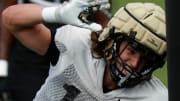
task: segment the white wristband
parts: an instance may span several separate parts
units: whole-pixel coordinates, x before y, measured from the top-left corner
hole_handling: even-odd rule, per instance
[[[41,12],[42,17],[45,22],[53,23],[58,22],[56,18],[56,13],[55,15],[56,9],[59,7],[56,6],[54,7],[47,7],[43,8],[42,13]]]
[[[4,77],[8,76],[8,64],[7,60],[0,59],[0,77]]]

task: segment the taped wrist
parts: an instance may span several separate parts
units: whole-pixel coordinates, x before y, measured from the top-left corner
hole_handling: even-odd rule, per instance
[[[41,15],[42,15],[43,21],[50,23],[54,23],[59,22],[57,18],[56,17],[56,11],[58,7],[59,6],[55,6],[51,7],[47,7],[43,8]]]

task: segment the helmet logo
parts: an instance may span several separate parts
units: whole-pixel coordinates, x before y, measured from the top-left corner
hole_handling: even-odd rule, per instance
[[[148,42],[157,47],[158,47],[158,45],[155,40],[151,37],[147,39]]]

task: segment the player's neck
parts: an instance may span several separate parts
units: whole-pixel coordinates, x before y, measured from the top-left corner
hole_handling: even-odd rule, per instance
[[[107,67],[105,69],[103,83],[103,92],[106,93],[116,89],[120,89],[119,88],[117,85],[112,79],[110,72]]]

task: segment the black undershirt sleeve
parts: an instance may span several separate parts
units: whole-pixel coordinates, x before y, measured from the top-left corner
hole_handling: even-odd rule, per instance
[[[47,56],[52,65],[56,65],[60,54],[60,52],[57,48],[55,44],[54,37],[55,37],[56,29],[62,26],[63,25],[52,23],[45,23],[45,26],[49,28],[51,32],[51,42],[47,52],[45,55]]]

